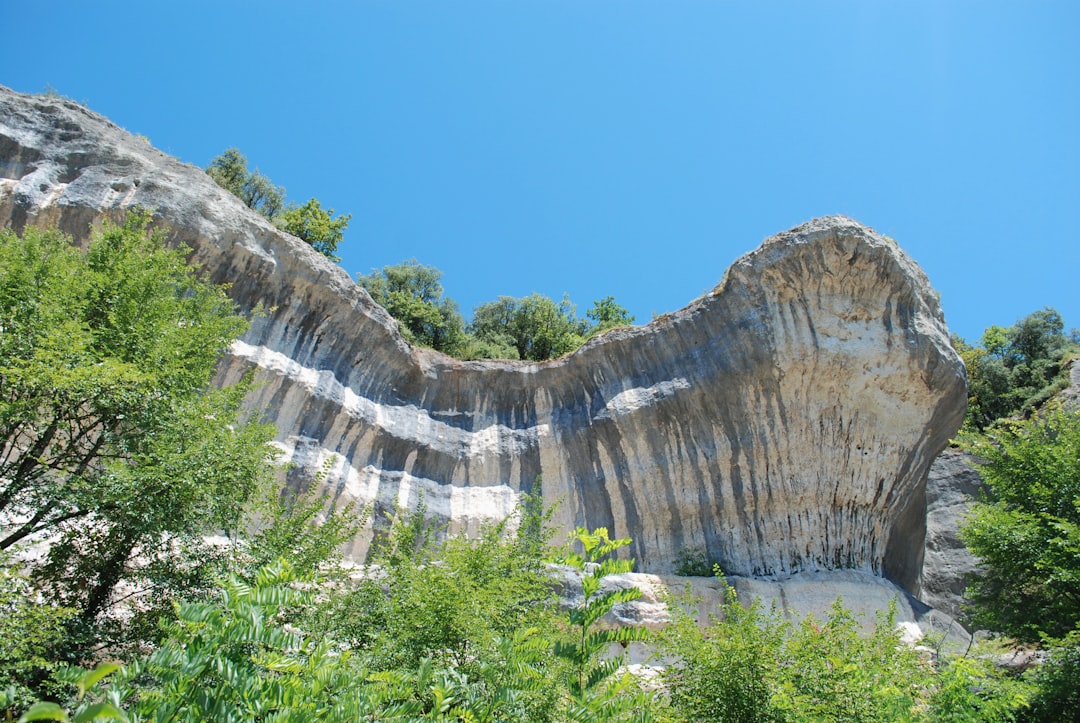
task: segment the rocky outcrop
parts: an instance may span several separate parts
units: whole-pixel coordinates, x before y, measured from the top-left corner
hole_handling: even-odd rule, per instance
[[[932,464],[927,481],[927,524],[926,545],[920,597],[926,603],[960,620],[966,620],[964,592],[969,580],[978,570],[977,561],[959,538],[959,529],[972,503],[979,495],[983,483],[972,456],[957,449],[946,449]]]
[[[81,242],[92,224],[137,205],[150,209],[214,282],[227,282],[242,309],[266,308],[221,366],[220,382],[229,383],[256,366],[261,384],[248,401],[277,425],[280,442],[294,464],[289,483],[307,485],[327,459],[337,459],[324,483],[335,499],[387,504],[425,498],[428,509],[463,530],[512,511],[519,491],[541,487],[562,525],[607,526],[614,535],[634,537],[631,553],[647,571],[666,571],[680,550],[699,548],[731,574],[780,578],[807,571],[851,569],[890,577],[911,592],[918,588],[925,530],[925,476],[931,462],[961,423],[965,399],[963,367],[949,342],[936,295],[921,270],[890,240],[843,216],[823,218],[775,236],[735,263],[712,292],[646,326],[609,331],[569,356],[546,363],[464,362],[406,344],[392,319],[341,269],[248,210],[195,167],[180,163],[77,104],[0,90],[0,222],[19,229],[27,224],[57,224]]]

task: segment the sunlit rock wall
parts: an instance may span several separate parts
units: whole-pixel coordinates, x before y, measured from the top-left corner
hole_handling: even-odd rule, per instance
[[[546,363],[462,362],[405,343],[391,318],[341,269],[251,212],[194,166],[182,164],[77,104],[0,90],[0,223],[20,229],[27,224],[55,224],[84,241],[92,224],[136,205],[150,208],[214,281],[232,283],[231,293],[243,309],[265,308],[222,364],[219,381],[230,383],[255,366],[260,384],[248,402],[277,425],[279,441],[294,464],[288,483],[306,486],[329,459],[334,461],[321,485],[338,501],[412,504],[422,495],[429,510],[465,530],[510,513],[520,492],[540,486],[561,525],[608,526],[614,535],[634,537],[631,553],[646,571],[667,571],[680,550],[699,548],[731,574],[765,577],[841,568],[886,575],[910,590],[917,588],[925,530],[925,475],[931,462],[962,421],[965,395],[963,366],[951,346],[936,296],[923,273],[892,241],[845,217],[821,218],[776,236],[735,262],[711,293],[645,326],[608,332],[567,357]],[[357,540],[354,553],[363,554],[367,537]]]

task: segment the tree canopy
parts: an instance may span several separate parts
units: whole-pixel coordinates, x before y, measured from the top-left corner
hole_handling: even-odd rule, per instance
[[[284,231],[301,239],[334,262],[341,261],[336,252],[352,214],[341,215],[334,219],[334,209],[323,209],[320,202],[314,198],[301,205],[286,201],[284,188],[275,185],[257,169],[249,171],[246,158],[237,148],[230,148],[212,160],[206,171],[218,184],[239,198],[250,208],[257,211]]]
[[[614,297],[610,295],[594,302],[592,307],[585,315],[594,322],[594,327],[589,330],[590,336],[612,328],[633,325],[635,318],[627,310],[616,302]]]
[[[239,198],[250,208],[260,213],[269,220],[274,221],[285,205],[285,188],[275,185],[257,169],[249,172],[246,157],[236,148],[230,148],[212,160],[206,171],[218,184]]]
[[[574,306],[566,296],[558,303],[543,295],[535,293],[524,298],[501,297],[495,301],[480,305],[474,311],[474,317],[468,330],[479,339],[491,342],[510,342],[517,351],[518,359],[540,361],[560,356],[574,350],[582,344],[588,331],[586,324],[576,317]]]
[[[301,239],[334,262],[340,262],[340,257],[336,256],[336,252],[352,214],[346,214],[333,219],[334,209],[323,209],[317,199],[312,198],[302,206],[291,206],[283,212],[276,223],[281,229]]]
[[[122,225],[106,224],[83,254],[58,232],[29,227],[21,238],[10,231],[0,232],[0,551],[47,536],[52,540],[47,559],[35,571],[52,586],[54,596],[90,622],[107,609],[121,577],[139,577],[131,561],[138,550],[143,572],[178,539],[236,527],[245,502],[272,479],[272,428],[239,416],[246,384],[224,389],[208,387],[220,355],[248,325],[221,288],[201,282],[186,263],[184,249],[167,249],[145,213],[131,213]]]
[[[969,344],[957,336],[953,341],[967,368],[969,392],[968,408],[964,426],[969,430],[982,430],[998,419],[1012,415],[1029,413],[1067,385],[1063,361],[1070,356],[1080,354],[1080,340],[1076,331],[1066,336],[1061,315],[1051,307],[1028,314],[1011,327],[991,326],[985,330],[978,345]]]
[[[357,277],[357,282],[369,291],[371,297],[400,322],[403,332],[410,341],[452,355],[458,354],[465,342],[464,324],[456,303],[444,296],[441,282],[442,272],[434,267],[423,265],[413,259]]]

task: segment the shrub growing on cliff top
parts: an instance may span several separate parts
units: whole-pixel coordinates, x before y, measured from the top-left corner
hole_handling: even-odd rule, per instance
[[[450,355],[458,355],[465,342],[464,322],[454,301],[444,296],[441,280],[442,272],[434,267],[423,265],[413,259],[400,264],[386,266],[380,271],[373,270],[371,274],[358,276],[357,283],[367,289],[372,298],[400,322],[403,333],[410,342],[429,347]]]
[[[253,171],[248,170],[246,157],[236,148],[230,148],[212,160],[205,172],[217,183],[284,231],[299,238],[333,261],[340,262],[336,252],[351,216],[347,214],[333,218],[334,209],[323,209],[320,202],[314,198],[301,205],[286,201],[284,188],[275,185],[257,169]]]
[[[276,224],[283,230],[303,240],[332,261],[338,262],[342,259],[335,254],[341,240],[352,214],[346,214],[333,219],[334,209],[323,209],[317,199],[313,198],[301,206],[290,206],[281,215]]]
[[[579,347],[587,338],[611,328],[632,324],[634,318],[610,296],[596,302],[587,314],[593,325],[575,315],[575,307],[566,297],[559,303],[538,293],[519,299],[506,296],[476,307],[473,320],[466,328],[456,302],[444,295],[441,270],[412,259],[358,276],[357,283],[367,289],[372,298],[400,322],[403,335],[412,343],[431,348],[461,359],[516,359],[540,361],[563,355]]]
[[[218,184],[243,201],[245,205],[261,214],[272,222],[285,207],[285,189],[275,185],[257,170],[253,171],[248,170],[246,157],[236,148],[230,148],[212,160],[206,171]]]

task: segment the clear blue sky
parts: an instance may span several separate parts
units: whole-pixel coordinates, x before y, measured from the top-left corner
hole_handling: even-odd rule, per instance
[[[569,294],[582,315],[593,300],[611,294],[642,321],[682,306],[715,284],[732,261],[770,235],[816,216],[842,212],[893,237],[922,265],[939,291],[950,327],[968,339],[1048,305],[1060,310],[1068,326],[1080,326],[1080,2],[798,1],[471,0],[312,2],[37,2],[1,0],[0,84],[31,93],[51,86],[186,161],[201,165],[233,145],[299,202],[311,197],[353,216],[341,254],[347,271],[362,272],[413,257],[444,270],[444,287],[466,312],[497,295]]]

